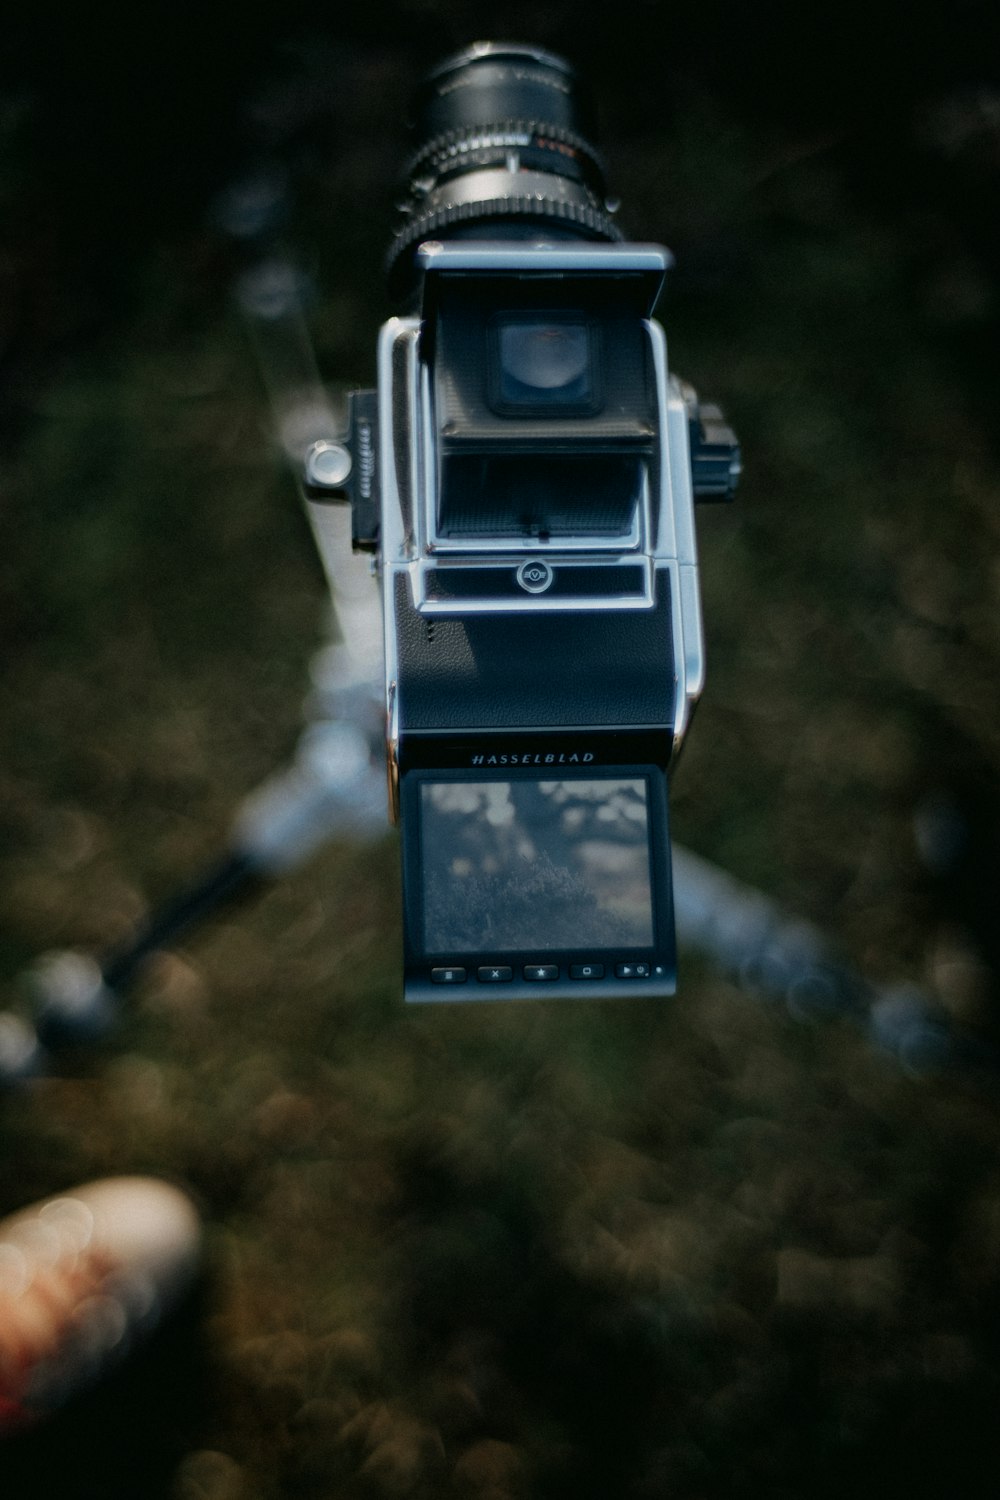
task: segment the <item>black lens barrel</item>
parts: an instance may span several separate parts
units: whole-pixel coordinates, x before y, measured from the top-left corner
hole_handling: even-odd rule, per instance
[[[518,44],[477,43],[443,61],[426,75],[414,97],[412,128],[420,141],[453,130],[479,127],[490,121],[509,119],[544,121],[584,136],[594,134],[595,122],[591,105],[571,64],[554,53]]]
[[[422,241],[473,235],[506,238],[540,234],[551,237],[614,241],[622,239],[607,201],[603,165],[593,145],[594,123],[589,101],[572,67],[563,59],[540,48],[509,43],[476,43],[440,64],[426,76],[415,95],[411,128],[415,149],[405,175],[400,221],[387,259],[391,292],[404,295],[414,285],[413,252]]]

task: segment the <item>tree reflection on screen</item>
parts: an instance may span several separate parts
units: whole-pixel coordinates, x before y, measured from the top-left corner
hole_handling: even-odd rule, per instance
[[[644,779],[592,779],[552,781],[424,782],[421,788],[425,952],[434,953],[534,951],[649,946],[653,943],[646,787]]]

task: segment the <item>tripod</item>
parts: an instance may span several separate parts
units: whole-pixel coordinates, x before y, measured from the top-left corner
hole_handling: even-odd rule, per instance
[[[45,1069],[47,1054],[66,1044],[99,1039],[113,1026],[119,1005],[148,957],[191,931],[218,909],[293,871],[332,838],[371,840],[385,827],[383,633],[380,605],[368,557],[353,551],[350,507],[323,496],[341,482],[350,457],[339,442],[343,418],[321,381],[303,310],[304,274],[277,238],[280,192],[272,179],[258,174],[236,185],[219,214],[247,261],[236,292],[270,402],[273,429],[285,459],[300,479],[304,504],[332,599],[325,638],[311,660],[307,715],[292,762],[255,790],[238,809],[227,848],[191,885],[146,918],[125,942],[99,959],[67,951],[45,955],[27,977],[32,1015],[0,1014],[0,1083],[13,1084]],[[742,988],[782,1003],[797,1017],[847,1016],[866,1029],[873,1042],[915,1075],[961,1066],[994,1066],[975,1041],[956,1032],[930,996],[911,986],[874,986],[840,960],[823,934],[685,848],[673,846],[673,884],[679,944],[702,955]]]

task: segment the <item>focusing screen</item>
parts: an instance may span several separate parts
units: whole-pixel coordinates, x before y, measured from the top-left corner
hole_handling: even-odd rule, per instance
[[[495,329],[498,357],[493,375],[496,405],[501,409],[589,408],[595,397],[592,375],[592,334],[587,324],[580,322],[501,318]]]

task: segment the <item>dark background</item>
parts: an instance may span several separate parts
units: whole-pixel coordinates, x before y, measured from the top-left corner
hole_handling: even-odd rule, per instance
[[[675,830],[683,841],[822,926],[875,981],[925,985],[968,1037],[997,1042],[998,631],[997,215],[1000,133],[996,7],[624,5],[603,14],[570,5],[375,4],[347,11],[307,5],[40,12],[7,19],[0,73],[0,641],[0,963],[10,1004],[21,968],[49,946],[105,947],[216,851],[239,799],[292,750],[324,593],[292,485],[277,463],[252,353],[230,294],[240,259],[216,225],[219,194],[263,154],[286,162],[299,204],[287,229],[317,287],[311,317],[323,372],[334,386],[372,381],[375,329],[390,311],[380,280],[407,96],[422,67],[477,36],[535,40],[569,55],[596,87],[610,180],[632,234],[671,246],[678,262],[660,311],[676,369],[725,406],[743,441],[746,474],[737,507],[700,516],[710,677],[674,787]],[[396,851],[389,837],[378,849],[334,848],[261,901],[152,965],[114,1039],[3,1104],[0,1211],[106,1171],[158,1171],[192,1191],[209,1226],[208,1391],[194,1413],[145,1412],[171,1454],[144,1483],[176,1496],[706,1496],[993,1492],[1000,1195],[992,1086],[902,1071],[845,1023],[807,1024],[740,994],[688,957],[673,1006],[403,1014],[399,1001]]]

